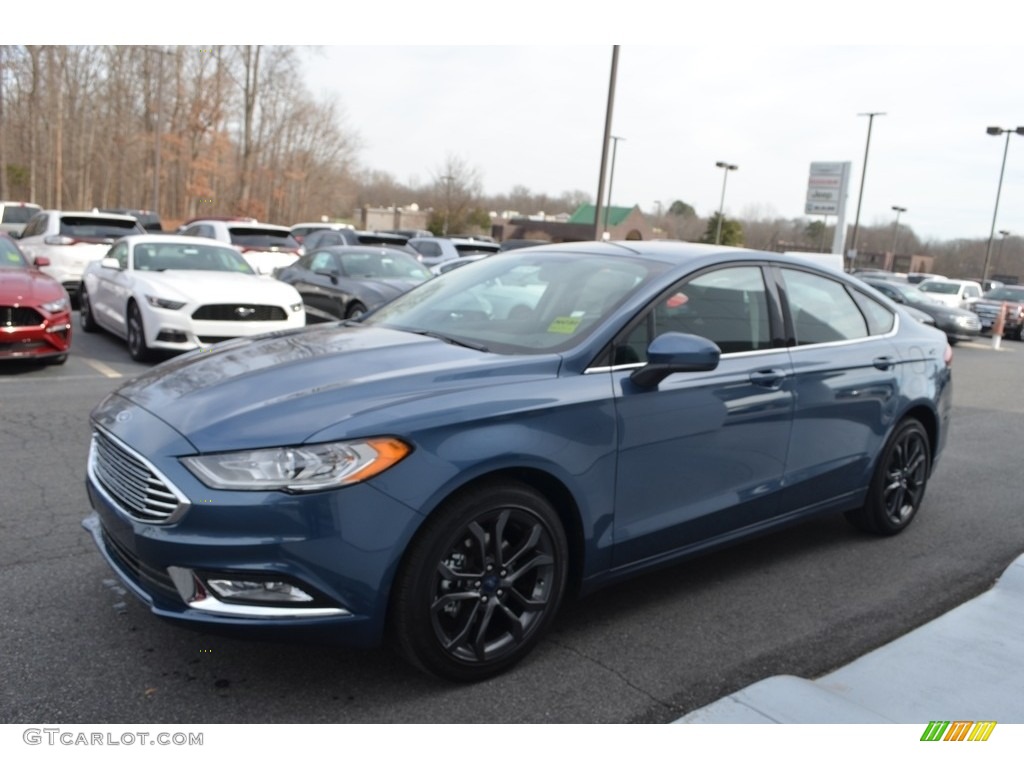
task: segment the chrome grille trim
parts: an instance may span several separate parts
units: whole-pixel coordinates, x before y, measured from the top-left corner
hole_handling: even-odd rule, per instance
[[[190,506],[189,499],[152,465],[149,461],[101,428],[94,426],[88,461],[88,472],[97,487],[102,490],[109,500],[128,517],[139,522],[155,524],[169,524],[177,521]]]

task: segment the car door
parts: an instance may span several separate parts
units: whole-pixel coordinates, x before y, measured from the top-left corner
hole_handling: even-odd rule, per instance
[[[92,268],[92,273],[95,277],[95,287],[90,290],[90,306],[98,323],[112,332],[123,336],[125,332],[125,310],[126,300],[125,291],[128,280],[128,245],[122,242],[114,244],[104,258],[113,258],[118,262],[119,268],[115,268],[101,265]]]
[[[288,280],[299,292],[311,318],[320,321],[344,318],[343,310],[339,307],[337,282],[340,274],[339,258],[328,250],[318,250],[289,267],[292,277]]]
[[[714,268],[673,286],[644,311],[615,342],[610,359],[614,383],[618,446],[615,494],[614,559],[616,567],[685,550],[743,528],[754,528],[771,520],[779,512],[778,497],[782,485],[794,403],[790,356],[783,344],[777,301],[768,291],[760,264]],[[696,334],[716,342],[723,352],[715,371],[671,374],[654,389],[638,389],[629,375],[645,362],[649,341],[668,331]]]
[[[796,404],[788,454],[783,506],[795,513],[815,507],[842,506],[855,499],[867,483],[873,461],[896,414],[900,358],[892,337],[896,320],[891,310],[843,281],[815,272],[785,266],[776,272],[791,344],[790,348]]]

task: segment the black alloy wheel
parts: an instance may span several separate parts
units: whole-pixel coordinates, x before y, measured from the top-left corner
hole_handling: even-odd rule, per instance
[[[880,457],[868,494],[867,502],[864,507],[847,513],[847,519],[860,530],[879,535],[893,535],[905,529],[915,517],[923,500],[931,467],[931,450],[928,435],[921,423],[915,419],[909,418],[900,423],[888,441]]]
[[[555,617],[565,589],[568,567],[568,547],[560,519],[548,501],[529,486],[516,483],[504,483],[474,488],[451,499],[431,516],[413,544],[395,583],[391,627],[398,650],[409,662],[434,675],[461,682],[483,680],[508,669],[531,651]]]

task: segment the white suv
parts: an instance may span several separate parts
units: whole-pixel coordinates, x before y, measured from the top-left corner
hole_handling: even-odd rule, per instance
[[[97,212],[43,210],[29,219],[18,243],[30,262],[39,257],[47,258],[50,263],[41,270],[57,279],[73,298],[77,298],[84,268],[90,262],[102,259],[114,241],[125,236],[146,232],[134,217]]]
[[[181,235],[211,238],[234,246],[257,274],[272,274],[275,269],[288,266],[296,261],[299,256],[299,244],[292,236],[288,227],[261,223],[250,219],[208,219],[189,222],[181,231]]]

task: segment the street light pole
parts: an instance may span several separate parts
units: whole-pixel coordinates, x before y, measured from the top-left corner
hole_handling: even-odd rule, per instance
[[[1010,235],[1010,231],[1006,230],[998,230],[1001,237],[999,248],[997,253],[996,262],[1002,265],[1002,260],[1001,256],[1006,237]]]
[[[612,191],[616,161],[617,149],[617,142],[626,140],[622,137],[612,135],[610,138],[613,143],[613,148],[609,176],[609,180],[607,202],[604,213],[604,234],[608,234],[608,221],[609,211],[612,204]]]
[[[601,240],[601,208],[604,195],[604,185],[607,156],[608,142],[611,136],[610,132],[612,121],[619,49],[619,45],[613,45],[610,76],[606,108],[606,115],[603,139],[598,188],[595,206],[594,231],[594,240]]]
[[[451,197],[451,183],[454,178],[450,175],[445,175],[440,177],[445,183],[446,189],[446,201],[444,218],[442,236],[446,237],[448,234],[450,205]]]
[[[856,257],[857,240],[859,229],[859,223],[866,173],[871,134],[874,116],[883,116],[887,113],[881,112],[873,112],[871,113],[859,113],[859,116],[869,116],[869,124],[863,164],[856,214],[850,249],[853,255],[849,269],[853,270],[853,261]]]
[[[1010,134],[1015,132],[1020,135],[1024,135],[1024,126],[1019,126],[1015,129],[1004,129],[999,127],[991,126],[986,129],[988,135],[998,136],[1005,133],[1006,139],[999,180],[990,234],[987,245],[982,277],[983,284],[987,281],[992,247],[994,237],[999,204],[1009,144]]]
[[[906,208],[894,205],[890,207],[896,212],[896,216],[893,230],[893,234],[891,251],[893,255],[893,259],[895,262],[896,249],[899,230],[898,231],[900,215],[908,210]]]
[[[723,169],[723,183],[717,222],[715,244],[720,244],[721,240],[722,221],[724,216],[724,202],[728,172],[738,170],[738,165],[726,163],[722,161],[718,161],[715,166]]]

